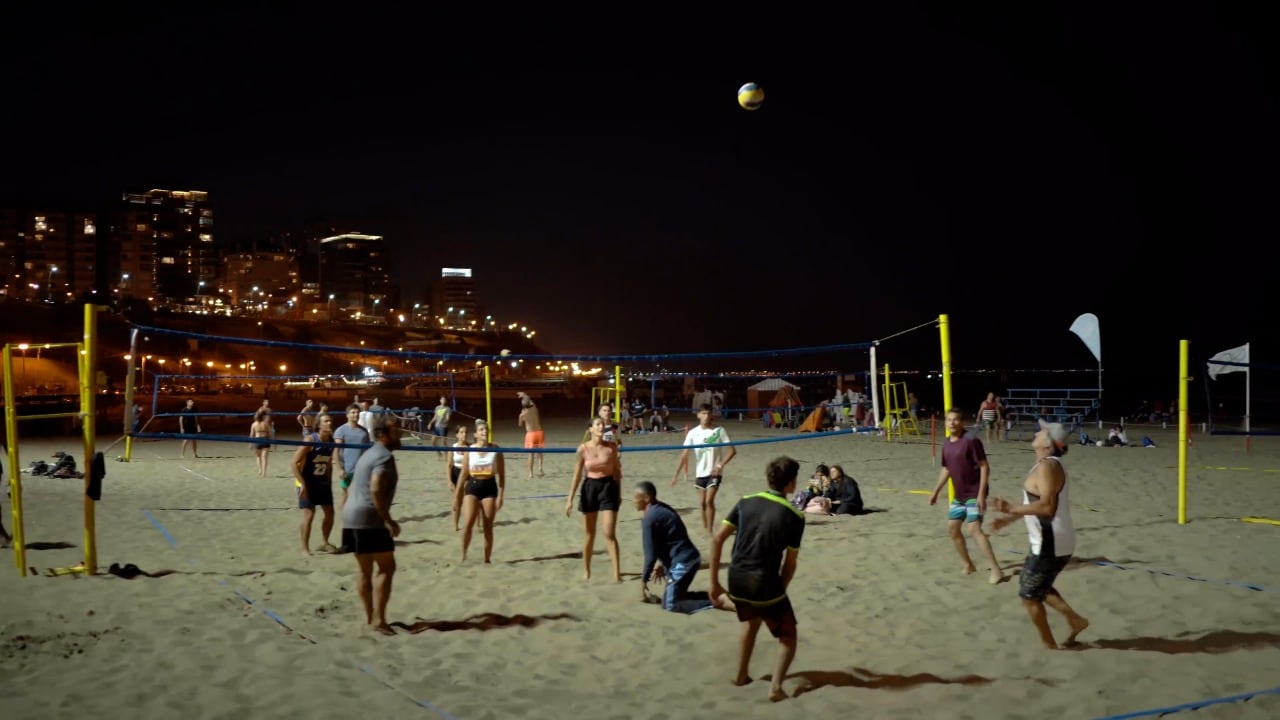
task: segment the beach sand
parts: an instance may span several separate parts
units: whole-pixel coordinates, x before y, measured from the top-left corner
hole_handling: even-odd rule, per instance
[[[494,565],[483,566],[478,531],[468,563],[459,563],[459,539],[451,527],[441,461],[412,441],[397,454],[402,477],[394,513],[403,526],[389,615],[399,634],[375,638],[362,633],[353,556],[301,556],[287,451],[273,453],[269,478],[258,478],[248,444],[202,441],[200,459],[179,459],[176,440],[140,441],[131,463],[110,462],[97,517],[98,562],[177,572],[158,578],[16,576],[11,548],[0,553],[0,718],[354,718],[626,718],[799,717],[954,718],[1102,717],[1280,686],[1280,526],[1240,522],[1242,516],[1280,516],[1280,440],[1260,437],[1246,455],[1242,438],[1196,436],[1190,452],[1190,524],[1177,525],[1177,453],[1173,432],[1134,427],[1130,437],[1152,436],[1157,449],[1072,447],[1065,459],[1079,535],[1077,561],[1060,576],[1056,587],[1092,623],[1078,651],[1044,651],[1017,597],[1017,581],[989,586],[985,572],[964,576],[945,532],[945,506],[929,507],[925,494],[938,475],[927,436],[905,443],[852,435],[742,445],[716,507],[721,518],[740,495],[764,489],[763,465],[782,453],[800,460],[806,478],[817,463],[842,464],[876,512],[860,517],[809,518],[791,597],[800,619],[800,648],[785,686],[791,698],[772,706],[765,698],[777,643],[762,631],[752,664],[753,685],[733,687],[738,624],[731,612],[678,615],[640,601],[640,518],[627,502],[618,526],[625,582],[608,581],[608,558],[598,541],[592,581],[581,581],[581,518],[563,515],[573,455],[550,454],[544,478],[525,479],[525,454],[508,453],[507,501],[498,518]],[[42,573],[83,559],[82,481],[27,476],[24,482],[28,564]],[[669,488],[676,452],[624,452],[624,502],[635,480],[655,481],[662,499],[679,509],[706,558],[692,485]],[[994,494],[1014,496],[1034,458],[1026,441],[989,445]],[[1280,717],[1280,695],[1198,710],[1197,719]],[[1007,572],[1019,568],[1028,546],[1024,527],[1017,523],[992,539]],[[77,438],[22,441],[22,466],[60,450],[81,454]],[[584,423],[558,420],[547,425],[550,448],[576,448]],[[725,423],[734,440],[795,437],[733,419]],[[680,444],[682,433],[626,437],[626,449]],[[497,421],[499,444],[520,445],[514,418]],[[112,434],[98,441],[110,460],[124,451]],[[1059,640],[1066,625],[1050,613]],[[707,589],[705,569],[693,589]]]

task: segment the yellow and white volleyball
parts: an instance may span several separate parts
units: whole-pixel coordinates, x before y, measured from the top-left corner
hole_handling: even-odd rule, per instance
[[[738,92],[738,101],[741,107],[749,111],[753,111],[759,108],[762,104],[765,98],[764,89],[755,83],[748,83],[741,86]]]
[[[510,356],[511,354],[511,350],[507,349],[502,349],[500,352],[500,356],[505,357]]]

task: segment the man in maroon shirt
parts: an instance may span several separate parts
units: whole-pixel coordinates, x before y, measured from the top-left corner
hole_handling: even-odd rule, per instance
[[[963,570],[966,575],[977,571],[970,557],[962,530],[967,524],[970,534],[988,560],[990,570],[989,583],[996,584],[1003,580],[1004,576],[987,536],[982,529],[983,514],[986,505],[990,469],[981,439],[967,433],[961,412],[952,408],[944,417],[948,436],[942,446],[942,465],[938,481],[929,501],[933,506],[950,476],[954,489],[954,497],[948,510],[948,532],[963,563]]]

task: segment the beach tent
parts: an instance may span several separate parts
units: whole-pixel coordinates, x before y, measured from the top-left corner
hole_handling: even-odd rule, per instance
[[[824,403],[815,408],[797,430],[799,432],[821,432],[823,429],[826,409]]]
[[[786,408],[789,400],[792,406],[798,408],[802,405],[797,392],[800,387],[780,378],[767,378],[747,388],[748,400],[747,405],[750,410],[747,417],[757,419],[761,417],[760,408]]]

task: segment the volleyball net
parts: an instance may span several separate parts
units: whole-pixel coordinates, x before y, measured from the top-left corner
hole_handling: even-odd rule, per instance
[[[711,405],[718,419],[760,422],[761,429],[740,443],[779,442],[880,427],[888,390],[876,365],[876,349],[887,339],[945,323],[946,315],[877,341],[777,349],[678,353],[592,355],[517,354],[468,348],[466,352],[438,352],[420,348],[326,345],[267,338],[240,338],[135,324],[131,336],[130,358],[151,357],[153,371],[145,385],[136,384],[132,359],[126,382],[126,461],[135,440],[198,439],[179,430],[179,417],[195,415],[201,422],[200,440],[248,443],[248,419],[264,405],[290,429],[293,417],[306,412],[318,413],[325,404],[337,427],[353,399],[373,399],[419,439],[426,441],[434,409],[444,401],[455,428],[459,420],[486,419],[493,428],[495,411],[514,420],[519,411],[517,393],[528,395],[546,412],[590,419],[602,403],[610,404],[615,422],[638,434],[689,427],[700,404]],[[187,354],[181,358],[159,358],[138,347],[139,335],[182,340]],[[682,451],[685,446],[664,442],[628,445],[627,452]],[[284,445],[309,444],[301,436],[278,432],[274,442]],[[573,448],[519,448],[520,452],[574,452]],[[407,450],[435,450],[434,443],[403,446]],[[151,410],[144,421],[141,393]],[[944,347],[944,366],[949,366],[949,349]],[[266,367],[279,373],[251,372]],[[178,372],[154,371],[157,366]]]

